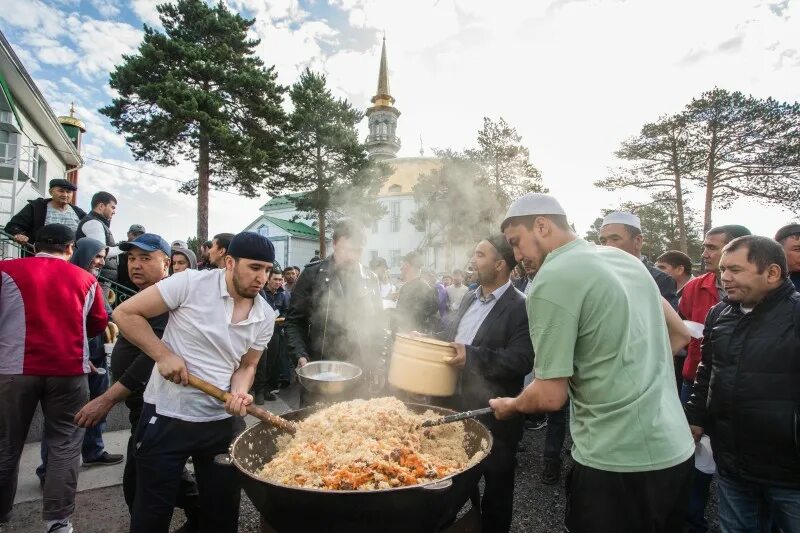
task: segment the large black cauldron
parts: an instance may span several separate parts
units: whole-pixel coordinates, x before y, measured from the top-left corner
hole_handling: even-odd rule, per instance
[[[298,488],[264,481],[254,474],[276,453],[275,441],[279,431],[262,423],[249,428],[234,440],[230,448],[232,462],[240,472],[244,490],[256,508],[273,528],[281,533],[300,532],[396,533],[423,533],[439,531],[451,522],[476,488],[482,473],[482,461],[460,472],[426,485],[369,491],[338,491]],[[466,437],[465,448],[470,456],[482,449],[489,453],[492,443],[492,435],[485,426],[474,420],[465,420]],[[405,404],[412,410],[419,413],[428,410],[444,415],[455,412],[444,408],[415,404]],[[295,421],[301,420],[313,412],[313,407],[288,413],[283,417]]]

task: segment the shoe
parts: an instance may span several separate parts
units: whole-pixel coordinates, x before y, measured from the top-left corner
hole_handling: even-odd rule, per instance
[[[550,458],[544,458],[543,463],[543,471],[541,477],[542,484],[553,485],[557,484],[560,478],[561,466],[562,462],[558,459]]]
[[[93,466],[112,465],[121,463],[124,459],[124,454],[111,454],[105,451],[99,456],[99,457],[93,460],[84,460],[83,463],[84,466]]]
[[[265,401],[265,395],[263,391],[256,391],[254,395],[254,403],[257,405],[263,405]]]
[[[64,519],[60,520],[46,521],[45,524],[45,533],[73,533],[73,527],[69,519]]]
[[[198,526],[187,521],[179,528],[172,533],[196,533],[200,531]]]
[[[277,397],[275,393],[275,391],[270,391],[265,394],[265,397],[266,401],[272,402],[277,401]]]

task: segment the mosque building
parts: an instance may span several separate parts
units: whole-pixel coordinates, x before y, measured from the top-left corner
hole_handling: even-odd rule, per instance
[[[398,275],[402,256],[412,251],[420,251],[425,259],[425,267],[441,273],[465,267],[469,257],[468,251],[460,247],[452,249],[430,239],[425,232],[417,230],[409,220],[416,207],[413,191],[419,177],[441,167],[441,161],[434,157],[424,157],[421,149],[419,157],[396,157],[402,146],[398,131],[398,120],[401,114],[390,91],[386,43],[384,38],[381,55],[376,95],[371,98],[372,105],[366,110],[369,131],[365,143],[371,160],[389,165],[391,173],[379,192],[377,199],[387,213],[368,228],[363,263],[368,264],[370,260],[379,257],[386,259],[392,274]],[[318,233],[313,226],[313,221],[301,214],[295,222],[290,221],[298,215],[288,195],[273,198],[260,208],[261,215],[243,230],[262,232],[276,243],[277,261],[282,264],[305,265],[318,251]]]

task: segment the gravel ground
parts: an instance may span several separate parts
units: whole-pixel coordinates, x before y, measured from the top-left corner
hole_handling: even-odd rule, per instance
[[[563,485],[548,486],[540,483],[541,467],[541,456],[546,430],[527,431],[523,441],[523,449],[518,456],[519,460],[515,496],[515,515],[512,529],[513,533],[546,533],[562,531],[565,502]],[[121,487],[117,486],[80,493],[77,497],[77,510],[74,520],[76,533],[123,533],[128,531],[128,513],[123,500]],[[41,502],[31,502],[15,505],[12,521],[4,531],[18,533],[40,533],[42,529],[41,514]],[[239,533],[259,533],[259,516],[247,497],[243,494]],[[712,525],[712,532],[718,532],[716,525],[717,500],[712,488],[712,498],[707,510],[707,517]],[[173,520],[173,529],[178,528],[183,522],[182,512],[178,511]],[[564,463],[565,469],[571,462],[568,453]]]

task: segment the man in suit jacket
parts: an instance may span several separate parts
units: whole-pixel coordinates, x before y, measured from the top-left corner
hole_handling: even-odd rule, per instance
[[[465,295],[449,328],[438,337],[453,343],[458,355],[449,363],[462,369],[459,394],[452,399],[453,407],[460,410],[468,410],[486,407],[492,398],[518,394],[522,390],[524,377],[532,370],[533,352],[525,306],[525,296],[511,285],[510,274],[516,263],[512,249],[502,235],[494,235],[482,241],[476,246],[471,261],[471,270],[477,274],[479,286]],[[489,415],[480,420],[492,430],[494,444],[484,472],[485,488],[481,506],[482,528],[483,533],[508,532],[512,523],[514,476],[517,446],[523,434],[523,417],[500,421]]]

